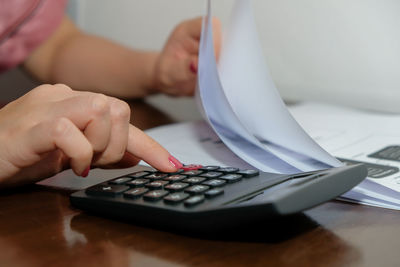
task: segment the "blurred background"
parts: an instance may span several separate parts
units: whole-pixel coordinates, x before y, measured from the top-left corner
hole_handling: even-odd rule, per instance
[[[279,0],[254,0],[255,14],[265,57],[274,81],[285,100],[290,101],[313,100],[388,112],[400,112],[400,30],[400,0]],[[160,50],[169,34],[176,24],[185,19],[203,15],[205,8],[205,1],[171,0],[69,0],[68,13],[76,22],[80,28],[89,32],[110,38],[132,48],[154,50]],[[148,101],[155,104],[180,121],[196,119],[200,118],[193,100],[188,98],[171,98],[164,96],[151,96]],[[3,100],[13,100],[34,85],[19,70],[14,70],[0,77],[0,88],[6,88],[2,93]],[[213,14],[218,16],[224,24],[229,16],[233,0],[213,0]]]

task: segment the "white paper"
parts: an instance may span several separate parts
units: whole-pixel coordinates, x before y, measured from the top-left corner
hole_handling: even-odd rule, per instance
[[[191,122],[181,123],[155,128],[145,132],[156,140],[180,160],[184,163],[198,163],[206,165],[235,166],[242,168],[251,168],[251,166],[232,152],[219,138],[208,124],[202,120],[197,122]],[[373,206],[400,210],[400,193],[394,190],[374,182],[373,179],[367,179],[358,186],[340,197],[339,199],[352,202]]]
[[[221,62],[218,70],[214,53],[211,23],[211,2],[209,1],[200,44],[198,81],[199,93],[203,109],[207,119],[217,134],[229,148],[248,163],[263,171],[281,173],[295,173],[303,171],[309,171],[339,166],[342,164],[318,146],[300,127],[287,110],[274,85],[264,62],[254,22],[253,14],[249,0],[237,0],[235,5],[227,37],[222,48]]]
[[[350,108],[338,107],[330,105],[314,103],[305,103],[300,105],[294,106],[290,109],[292,113],[297,120],[304,128],[319,144],[336,157],[357,161],[394,167],[400,169],[400,162],[391,160],[379,159],[368,156],[386,147],[394,145],[400,145],[400,115],[374,113],[359,111]],[[390,188],[395,191],[400,192],[400,172],[396,172],[392,174],[378,179],[369,177],[368,179],[372,182]]]

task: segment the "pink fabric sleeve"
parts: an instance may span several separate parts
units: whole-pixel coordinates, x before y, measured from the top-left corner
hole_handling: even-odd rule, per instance
[[[59,25],[62,20],[67,0],[0,0],[0,73],[16,66],[24,61],[28,57],[30,53],[49,37]]]

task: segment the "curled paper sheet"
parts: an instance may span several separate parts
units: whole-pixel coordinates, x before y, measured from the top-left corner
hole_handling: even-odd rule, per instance
[[[207,2],[207,13],[204,19],[200,44],[198,82],[198,94],[203,115],[220,138],[235,154],[253,166],[263,171],[279,173],[293,173],[323,169],[340,166],[343,164],[321,148],[299,125],[288,111],[268,73],[267,67],[263,59],[262,51],[257,32],[250,0],[236,0],[221,53],[219,65],[218,67],[214,52],[211,19],[211,0]]]

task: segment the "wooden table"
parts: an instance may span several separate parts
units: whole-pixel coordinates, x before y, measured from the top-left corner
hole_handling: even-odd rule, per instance
[[[260,221],[208,235],[182,235],[138,226],[105,218],[93,216],[71,207],[68,198],[69,192],[54,190],[35,185],[0,193],[0,266],[185,266],[189,265],[206,266],[367,266],[400,266],[400,212],[333,201],[317,207],[306,212],[275,221]],[[151,120],[141,120],[140,112],[135,116],[136,124],[143,128],[156,125],[169,120],[156,110],[147,110],[144,103],[136,103],[135,107],[136,111],[145,107],[142,114],[150,115]]]

